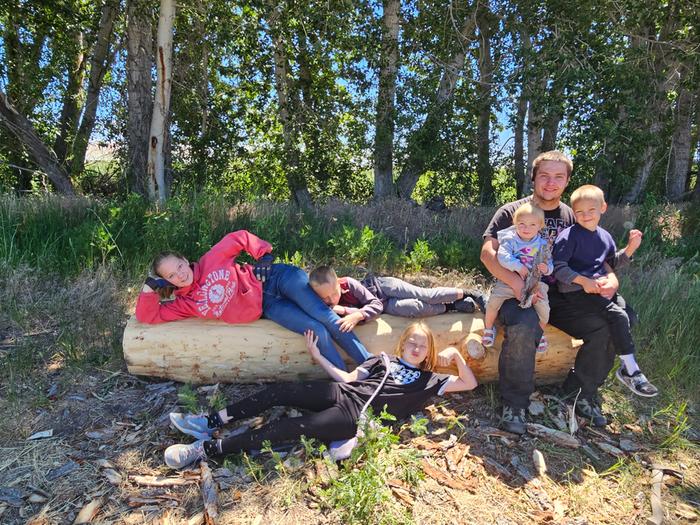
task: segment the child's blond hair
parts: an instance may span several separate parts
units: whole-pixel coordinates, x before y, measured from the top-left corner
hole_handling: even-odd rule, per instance
[[[544,211],[540,208],[530,202],[527,202],[516,209],[514,213],[513,220],[514,225],[519,219],[519,218],[525,215],[535,217],[539,222],[541,229],[545,224],[545,218]]]
[[[592,200],[601,205],[605,204],[604,193],[602,189],[594,185],[586,184],[588,185],[583,185],[573,191],[570,200],[572,207],[577,202],[581,200]]]
[[[428,342],[428,349],[426,357],[422,363],[418,366],[423,370],[432,371],[437,367],[437,355],[433,333],[427,324],[422,321],[416,321],[407,327],[402,334],[395,348],[394,353],[397,357],[402,357],[404,345],[410,336],[417,332],[421,332],[426,335]]]
[[[325,265],[315,268],[309,275],[309,283],[313,286],[320,286],[326,284],[335,284],[338,278],[336,273],[332,267]]]

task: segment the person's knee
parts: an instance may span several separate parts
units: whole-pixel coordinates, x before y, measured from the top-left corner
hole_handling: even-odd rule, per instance
[[[527,308],[520,308],[518,300],[511,299],[504,302],[501,307],[499,313],[499,319],[503,325],[510,327],[512,326],[521,325],[528,327],[534,327],[539,326],[539,318],[536,311],[533,307]]]

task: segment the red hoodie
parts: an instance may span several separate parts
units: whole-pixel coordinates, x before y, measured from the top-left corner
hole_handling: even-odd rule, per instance
[[[150,292],[141,292],[137,300],[135,316],[140,322],[153,324],[193,317],[221,320],[228,323],[246,323],[259,319],[262,313],[262,284],[254,277],[252,265],[240,265],[235,263],[235,257],[244,250],[257,259],[272,251],[272,245],[243,229],[228,234],[205,254],[193,266],[193,282],[188,286],[176,289],[174,301],[161,303],[159,294]]]

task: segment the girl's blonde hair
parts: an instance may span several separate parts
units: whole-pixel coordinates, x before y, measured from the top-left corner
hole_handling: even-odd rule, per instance
[[[531,216],[536,218],[542,229],[545,225],[545,215],[543,210],[537,206],[529,202],[527,202],[516,209],[514,213],[513,219],[513,223],[516,223],[520,217],[525,216]]]
[[[423,370],[432,371],[437,367],[437,353],[433,334],[429,326],[422,321],[416,321],[407,327],[402,334],[395,348],[394,353],[397,357],[401,357],[403,354],[403,348],[408,338],[416,332],[421,332],[426,335],[428,342],[428,349],[426,357],[422,363],[418,366]]]

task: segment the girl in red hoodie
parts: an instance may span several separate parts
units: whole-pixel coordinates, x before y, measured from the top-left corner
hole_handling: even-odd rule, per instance
[[[197,261],[191,264],[182,256],[174,252],[162,252],[152,262],[152,273],[160,278],[148,278],[137,300],[136,317],[140,322],[153,324],[193,317],[222,320],[229,323],[249,323],[263,316],[293,331],[301,334],[310,329],[319,336],[318,346],[322,354],[336,367],[346,370],[344,363],[333,343],[334,339],[358,365],[371,356],[358,338],[351,333],[341,332],[339,328],[340,319],[314,292],[308,284],[307,274],[299,268],[284,264],[272,264],[272,245],[247,231],[241,230],[228,234]],[[235,259],[244,250],[259,262],[255,265],[235,263]],[[161,303],[161,295],[166,297],[174,293],[174,300]]]

